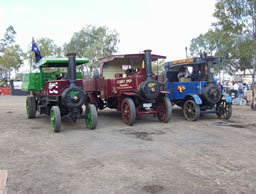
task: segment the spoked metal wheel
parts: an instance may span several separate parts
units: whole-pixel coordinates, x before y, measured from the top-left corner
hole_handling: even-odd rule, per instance
[[[200,108],[198,104],[196,104],[194,100],[188,100],[184,103],[183,108],[183,112],[186,119],[187,120],[191,121],[195,121],[199,119],[200,115]]]
[[[34,118],[35,118],[36,114],[36,98],[33,96],[28,96],[26,99],[26,112],[27,116],[29,119]]]
[[[162,122],[166,123],[171,119],[172,111],[172,106],[170,101],[167,97],[163,97],[160,101],[160,102],[157,109],[158,113],[157,112],[158,119]]]
[[[58,106],[52,106],[50,115],[51,121],[51,126],[54,132],[56,133],[60,131],[61,127],[61,115],[60,110]]]
[[[217,115],[219,119],[229,119],[232,115],[232,107],[231,103],[227,103],[225,100],[221,100],[217,105],[216,109],[217,109],[218,112]]]
[[[130,126],[135,122],[136,116],[136,112],[135,105],[132,99],[130,98],[125,98],[122,103],[121,107],[122,117],[124,123]]]
[[[97,125],[97,120],[98,116],[97,111],[95,105],[91,104],[87,104],[86,106],[85,115],[85,123],[87,127],[87,128],[91,129],[95,129]]]

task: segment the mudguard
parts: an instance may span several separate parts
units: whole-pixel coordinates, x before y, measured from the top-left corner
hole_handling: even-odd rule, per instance
[[[232,103],[232,100],[230,96],[231,95],[225,94],[223,96],[226,102],[228,103]]]
[[[196,104],[202,104],[202,102],[201,98],[197,95],[189,95],[189,93],[186,97],[188,96],[191,97],[195,100]]]

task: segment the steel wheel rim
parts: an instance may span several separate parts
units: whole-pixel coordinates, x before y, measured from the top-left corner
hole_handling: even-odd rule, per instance
[[[196,109],[193,103],[191,102],[187,102],[185,108],[185,113],[187,117],[189,120],[193,120],[195,118],[196,114]]]
[[[51,125],[54,130],[56,127],[56,121],[55,123],[56,120],[54,111],[52,109],[51,114]]]
[[[219,116],[222,118],[227,118],[230,111],[229,105],[225,102],[227,101],[222,101],[220,104],[220,106],[222,110],[222,114]]]
[[[167,111],[167,110],[164,102],[161,102],[160,106],[159,104],[159,111],[158,115],[160,120],[164,120],[165,119],[167,114],[166,115]]]
[[[29,109],[28,105],[28,101],[26,99],[26,112],[27,116],[29,116],[29,112],[28,107]]]
[[[123,105],[123,109],[122,114],[123,120],[126,122],[124,123],[129,123],[129,122],[131,118],[130,113],[130,109],[129,104],[125,102]]]
[[[86,111],[86,116],[87,116],[86,120],[86,124],[89,128],[92,127],[92,114],[90,110],[89,111],[89,107]]]

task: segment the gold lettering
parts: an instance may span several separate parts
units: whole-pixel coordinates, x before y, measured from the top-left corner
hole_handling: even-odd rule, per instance
[[[156,84],[157,83],[149,83],[148,86],[150,88],[154,87]]]

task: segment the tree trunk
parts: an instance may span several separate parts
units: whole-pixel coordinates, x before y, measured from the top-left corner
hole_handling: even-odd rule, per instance
[[[255,101],[254,98],[255,100],[254,88],[255,82],[255,78],[256,64],[256,56],[254,56],[253,59],[253,66],[252,81],[252,98],[251,109],[254,110],[255,110],[255,106],[254,103],[255,105]]]
[[[256,18],[254,15],[253,20],[253,35],[254,43],[253,47],[254,51],[253,54],[253,58],[252,62],[253,66],[252,83],[252,98],[251,109],[254,110],[255,110],[255,104],[254,106],[255,99],[254,101],[255,97],[254,91],[255,79],[256,63],[256,55],[255,51],[256,45]],[[254,6],[254,12],[256,11]]]

